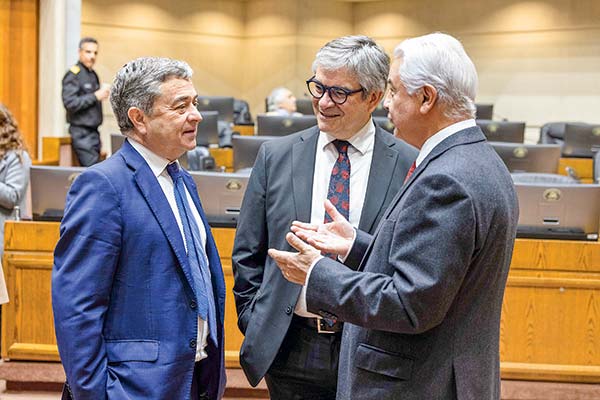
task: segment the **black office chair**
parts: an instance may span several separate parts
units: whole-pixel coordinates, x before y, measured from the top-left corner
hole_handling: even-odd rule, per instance
[[[253,120],[250,111],[249,105],[246,100],[238,99],[234,99],[234,111],[233,120],[235,125],[253,125]]]
[[[564,144],[565,125],[568,123],[572,124],[581,125],[588,125],[581,122],[550,122],[544,124],[540,129],[540,136],[537,144]]]
[[[191,171],[200,171],[215,170],[215,162],[214,158],[210,154],[208,148],[203,146],[198,146],[191,150],[186,153],[187,169]]]

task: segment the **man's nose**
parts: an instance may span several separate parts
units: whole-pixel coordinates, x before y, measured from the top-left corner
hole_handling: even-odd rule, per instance
[[[199,123],[200,122],[204,119],[203,118],[201,114],[198,110],[193,104],[192,106],[192,110],[190,113],[189,117],[191,120]]]
[[[319,100],[319,106],[322,108],[329,108],[334,106],[337,104],[331,99],[330,94],[331,93],[327,90]]]
[[[388,91],[385,95],[383,103],[383,107],[387,110],[389,111],[389,104],[391,99],[389,98],[391,97],[389,92]]]

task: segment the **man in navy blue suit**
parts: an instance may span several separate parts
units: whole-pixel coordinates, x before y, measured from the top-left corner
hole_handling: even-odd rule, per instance
[[[225,286],[220,260],[193,181],[188,173],[179,168],[177,158],[196,146],[196,129],[202,118],[196,108],[197,95],[191,80],[192,70],[185,62],[162,58],[140,58],[127,63],[117,74],[111,92],[110,100],[121,131],[127,138],[121,150],[107,160],[88,169],[75,180],[69,192],[55,255],[52,277],[52,294],[57,343],[68,381],[63,396],[78,399],[221,399],[225,385],[223,341],[223,325]]]

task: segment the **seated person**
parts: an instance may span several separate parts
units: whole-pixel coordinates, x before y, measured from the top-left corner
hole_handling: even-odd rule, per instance
[[[283,116],[287,116],[291,117],[302,116],[302,114],[296,111],[296,98],[290,90],[284,87],[278,87],[273,89],[267,99],[268,109],[266,115]]]

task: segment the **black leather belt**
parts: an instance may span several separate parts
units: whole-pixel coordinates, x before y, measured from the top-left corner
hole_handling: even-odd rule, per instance
[[[338,333],[342,331],[343,323],[339,321],[332,323],[324,319],[318,318],[308,318],[295,315],[293,317],[293,322],[302,325],[309,327],[315,330],[319,333],[328,334]]]

